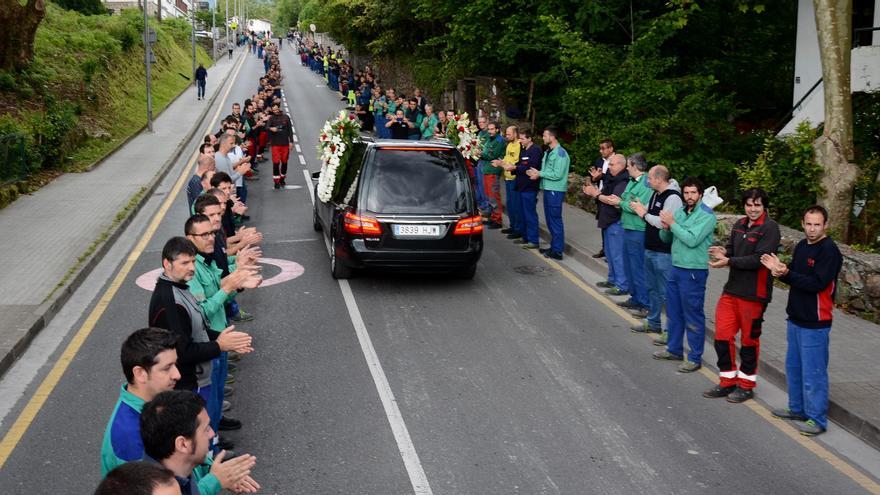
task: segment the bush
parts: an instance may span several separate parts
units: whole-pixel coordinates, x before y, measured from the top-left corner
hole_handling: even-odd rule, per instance
[[[62,7],[68,10],[76,11],[86,15],[105,14],[108,12],[100,0],[53,0]]]
[[[820,181],[823,171],[822,166],[816,162],[813,144],[818,135],[817,130],[812,128],[809,122],[803,122],[798,126],[794,135],[779,137],[766,137],[763,150],[753,162],[744,163],[736,172],[740,190],[757,187],[764,189],[770,197],[773,216],[778,222],[793,228],[799,228],[803,210],[816,203],[817,195],[822,192]]]

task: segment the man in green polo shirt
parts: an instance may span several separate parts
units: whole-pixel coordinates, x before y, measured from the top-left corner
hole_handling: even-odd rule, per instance
[[[648,165],[643,153],[634,153],[627,158],[627,168],[630,178],[625,190],[620,199],[619,205],[622,213],[621,221],[624,231],[624,269],[629,286],[631,296],[628,300],[618,303],[622,307],[636,311],[639,317],[647,316],[649,303],[647,287],[644,271],[645,261],[645,222],[629,204],[637,200],[643,204],[649,204],[653,191],[647,183],[647,175]]]
[[[558,141],[559,131],[556,126],[548,126],[543,132],[543,141],[549,148],[544,154],[541,170],[530,168],[526,173],[533,180],[540,180],[540,189],[543,193],[543,205],[546,223],[551,236],[551,243],[549,248],[540,250],[545,257],[559,260],[563,260],[564,242],[564,228],[562,214],[562,209],[566,194],[570,164],[570,156]]]

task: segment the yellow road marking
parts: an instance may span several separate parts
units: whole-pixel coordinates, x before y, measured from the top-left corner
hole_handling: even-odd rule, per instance
[[[880,495],[880,484],[864,474],[856,468],[817,442],[802,435],[783,421],[773,417],[768,408],[753,400],[744,403],[747,407],[784,434],[858,484],[871,494]],[[618,306],[608,298],[601,294],[560,264],[553,260],[545,257],[536,251],[532,251],[532,254],[543,260],[575,285],[620,316],[627,322],[635,325],[641,322]],[[714,384],[717,380],[717,376],[705,368],[701,368],[700,373]]]
[[[198,154],[196,149],[170,192],[137,244],[132,250],[123,266],[59,358],[40,385],[0,443],[0,470],[2,468],[62,377],[71,362],[100,319],[126,278],[135,263],[155,233],[177,195],[187,181]],[[240,59],[216,112],[209,122],[215,122],[223,109],[226,100],[246,58]]]

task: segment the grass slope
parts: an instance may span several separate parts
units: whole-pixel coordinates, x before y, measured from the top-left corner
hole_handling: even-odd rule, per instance
[[[29,180],[10,182],[23,174],[11,160],[0,166],[0,183],[7,182],[0,189],[0,208],[15,199],[18,193],[38,187],[60,172],[85,170],[142,129],[146,122],[146,98],[144,56],[142,38],[143,20],[140,10],[131,10],[115,16],[85,16],[48,3],[46,15],[36,34],[34,63],[22,73],[0,73],[0,134],[18,133],[25,136]],[[169,19],[160,23],[151,18],[151,27],[157,31],[157,42],[153,47],[156,59],[151,71],[153,110],[154,117],[191,84],[191,59],[190,26],[185,20]],[[206,51],[197,45],[197,62],[208,66],[212,63]]]

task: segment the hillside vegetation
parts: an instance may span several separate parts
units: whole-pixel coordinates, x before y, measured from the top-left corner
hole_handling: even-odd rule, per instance
[[[120,15],[84,15],[50,4],[36,35],[34,62],[21,73],[0,72],[0,136],[12,134],[22,136],[24,143],[0,144],[0,154],[6,158],[0,165],[0,208],[62,171],[80,171],[88,168],[142,128],[146,122],[146,86],[142,36],[143,20],[140,10],[129,10]],[[157,42],[153,48],[157,60],[152,69],[152,95],[154,116],[191,83],[191,63],[190,26],[185,20],[169,19],[160,23],[151,18],[151,27],[157,31]],[[212,61],[203,48],[197,47],[197,61],[208,67]],[[24,162],[17,160],[23,147]]]

